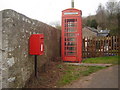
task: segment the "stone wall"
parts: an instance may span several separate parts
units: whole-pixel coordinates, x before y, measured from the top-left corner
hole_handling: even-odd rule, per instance
[[[2,65],[2,13],[0,11],[0,90],[2,87],[1,83],[2,85],[2,69],[1,71]]]
[[[56,57],[60,57],[60,30],[58,30],[46,24],[36,20],[31,19],[15,11],[8,9],[9,10],[4,10],[0,12],[0,63],[2,60],[2,68],[0,69],[2,72],[2,88],[19,88],[24,87],[25,83],[30,77],[33,74],[34,70],[34,57],[33,55],[29,55],[29,38],[31,34],[44,34],[44,49],[45,47],[44,55],[40,56],[38,56],[38,69],[40,70],[42,65],[48,64],[50,60],[54,60]]]

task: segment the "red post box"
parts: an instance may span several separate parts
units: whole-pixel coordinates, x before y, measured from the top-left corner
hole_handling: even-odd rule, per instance
[[[42,34],[33,34],[30,36],[29,47],[29,53],[32,55],[43,55],[44,51],[44,35]]]

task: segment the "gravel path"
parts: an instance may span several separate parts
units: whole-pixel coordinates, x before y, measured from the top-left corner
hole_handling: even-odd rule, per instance
[[[70,84],[63,87],[64,88],[118,88],[118,65],[110,67],[109,67],[106,69],[101,70],[90,75],[82,78],[81,79],[74,82]]]

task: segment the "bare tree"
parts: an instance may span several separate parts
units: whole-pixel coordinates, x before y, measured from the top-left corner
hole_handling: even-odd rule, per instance
[[[118,3],[118,10],[117,8],[118,12],[117,16],[118,20],[118,35],[120,35],[120,0]]]
[[[99,26],[100,27],[103,29],[107,28],[106,27],[106,13],[105,8],[101,3],[98,7],[97,11],[96,12],[96,19]]]
[[[109,0],[106,4],[106,9],[108,17],[108,23],[107,23],[109,28],[109,30],[110,28],[112,33],[116,33],[117,35],[118,31],[118,28],[119,24],[118,26],[119,18],[118,19],[119,15],[120,11],[119,13],[120,6],[120,2],[115,1],[117,0],[111,0],[113,1]]]
[[[113,1],[109,0],[106,4],[106,9],[109,15],[109,16],[113,16],[118,13],[118,2],[115,1],[117,0],[111,0]]]

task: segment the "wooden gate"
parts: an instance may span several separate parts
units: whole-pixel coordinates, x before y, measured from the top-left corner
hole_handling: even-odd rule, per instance
[[[119,37],[117,36],[110,36],[108,37],[93,37],[95,38],[89,37],[84,37],[83,40],[82,51],[83,49],[83,56],[81,57],[85,58],[98,57],[107,56],[111,56],[118,55],[118,50],[119,46],[118,42],[119,44]]]

